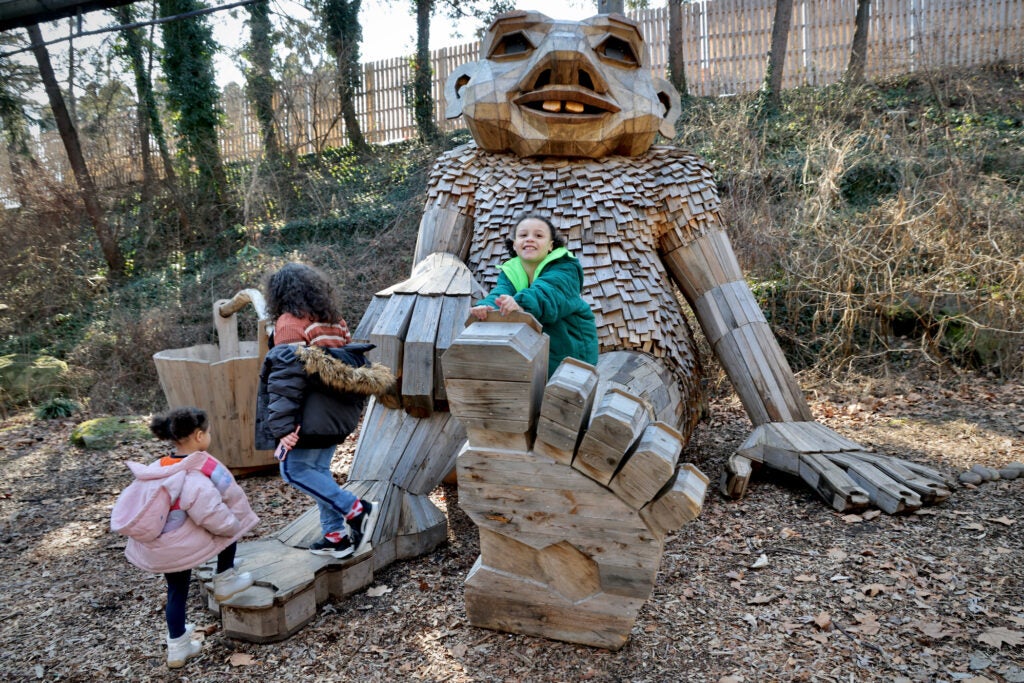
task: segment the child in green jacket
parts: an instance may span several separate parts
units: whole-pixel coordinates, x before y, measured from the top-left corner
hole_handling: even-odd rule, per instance
[[[514,311],[524,311],[534,316],[550,339],[548,376],[552,374],[565,356],[596,365],[598,357],[598,340],[594,314],[582,296],[583,271],[579,261],[569,252],[549,221],[539,216],[528,215],[517,222],[512,238],[505,241],[514,257],[502,264],[496,285],[490,294],[471,308],[471,313],[482,321],[490,310],[498,309],[503,316]]]

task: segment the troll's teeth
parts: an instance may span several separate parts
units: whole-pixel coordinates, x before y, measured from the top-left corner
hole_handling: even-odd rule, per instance
[[[545,111],[554,112],[558,112],[561,110],[562,104],[560,101],[545,101],[542,103],[542,107]]]
[[[584,109],[584,105],[582,103],[570,101],[566,101],[564,106],[567,111],[573,113],[583,113]]]

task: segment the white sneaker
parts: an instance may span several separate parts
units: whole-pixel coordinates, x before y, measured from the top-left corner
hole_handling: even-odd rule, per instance
[[[183,667],[187,660],[197,656],[201,652],[202,642],[191,638],[194,628],[193,624],[187,624],[185,633],[177,638],[167,638],[167,666],[172,669]]]
[[[231,568],[214,576],[214,597],[216,601],[222,602],[243,591],[253,585],[253,579],[250,573],[246,572],[238,573],[235,568]]]

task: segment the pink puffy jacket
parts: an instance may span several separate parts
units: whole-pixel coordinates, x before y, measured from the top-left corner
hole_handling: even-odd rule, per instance
[[[130,562],[144,570],[157,573],[169,573],[193,568],[208,560],[253,528],[259,521],[249,504],[244,492],[224,465],[204,451],[198,451],[169,466],[161,466],[159,461],[146,465],[134,462],[126,463],[137,479],[119,495],[111,514],[111,530],[130,537],[124,553]]]

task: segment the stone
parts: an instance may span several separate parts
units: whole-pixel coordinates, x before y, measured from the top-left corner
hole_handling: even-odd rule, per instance
[[[977,473],[986,481],[993,481],[999,479],[999,473],[994,469],[980,464],[976,464],[972,466],[970,471]]]
[[[965,471],[958,476],[959,483],[976,485],[981,483],[985,480],[982,475],[974,471]]]
[[[141,418],[129,416],[111,416],[88,420],[77,425],[72,432],[70,440],[74,445],[91,450],[106,450],[128,441],[140,441],[151,440],[155,438],[151,433],[146,422]]]

